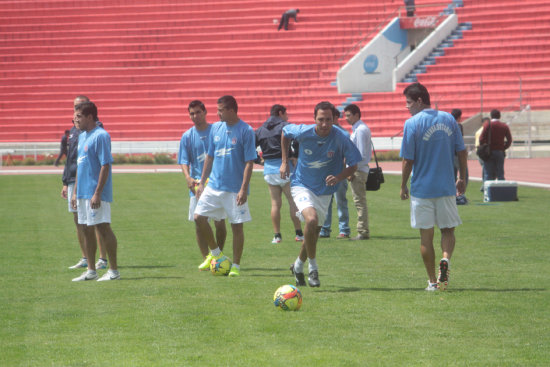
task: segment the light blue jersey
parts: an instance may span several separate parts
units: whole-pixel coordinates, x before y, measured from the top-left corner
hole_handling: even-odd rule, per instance
[[[111,154],[111,141],[110,136],[102,127],[96,127],[88,132],[83,132],[79,135],[78,144],[77,173],[77,199],[86,199],[90,200],[93,196],[98,184],[99,174],[102,166],[109,163],[109,175],[102,192],[101,201],[113,202],[112,181],[112,168],[113,158]]]
[[[212,125],[208,124],[206,129],[202,130],[197,130],[195,126],[186,131],[181,137],[178,156],[178,164],[183,165],[183,164],[188,165],[190,169],[189,172],[191,177],[196,180],[200,180],[202,173],[204,163],[208,149],[208,145],[209,141],[208,138],[211,131]],[[190,196],[194,195],[190,190]]]
[[[294,174],[291,178],[291,186],[301,186],[307,188],[317,195],[329,195],[335,192],[338,186],[327,186],[325,181],[327,176],[340,174],[344,167],[344,157],[348,166],[354,166],[362,159],[360,153],[350,139],[349,133],[344,133],[343,129],[333,127],[327,137],[319,137],[315,131],[316,125],[288,125],[283,128],[284,136],[288,138],[297,140],[299,144],[299,148],[298,163]]]
[[[207,154],[213,158],[213,164],[208,185],[215,190],[229,192],[238,193],[242,185],[244,174],[244,170],[246,162],[255,160],[257,156],[255,144],[255,134],[253,129],[243,121],[239,120],[235,125],[229,126],[223,121],[216,122],[213,126],[209,137],[208,152]]]
[[[450,113],[429,109],[425,109],[410,118],[405,122],[402,145],[400,154],[402,158],[414,161],[411,180],[411,195],[420,198],[433,198],[447,196],[455,196],[456,190],[454,179],[453,161],[455,153],[465,149],[464,142],[457,123]]]

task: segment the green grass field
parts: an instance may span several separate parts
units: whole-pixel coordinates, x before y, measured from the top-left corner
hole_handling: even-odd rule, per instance
[[[427,277],[419,254],[419,233],[409,227],[409,203],[399,200],[399,177],[388,175],[381,191],[368,193],[371,241],[357,243],[334,239],[320,240],[318,248],[321,288],[302,287],[303,305],[299,312],[283,312],[274,308],[271,296],[280,285],[295,282],[288,268],[299,252],[288,215],[288,205],[283,206],[283,243],[273,246],[268,189],[259,172],[253,175],[249,200],[253,221],[245,225],[245,247],[240,278],[215,277],[195,269],[202,260],[195,242],[194,224],[186,220],[188,199],[182,174],[160,174],[116,174],[114,180],[113,229],[118,239],[121,282],[70,282],[80,271],[66,269],[80,258],[72,218],[59,194],[62,184],[59,176],[0,176],[0,239],[2,253],[0,267],[0,366],[437,366],[546,366],[550,364],[549,219],[550,190],[519,187],[519,202],[484,204],[475,181],[467,194],[472,203],[459,209],[464,224],[457,229],[457,247],[453,258],[450,287],[447,292],[424,292]],[[351,225],[355,225],[355,210],[350,200]],[[231,255],[231,238],[229,234],[225,254]]]

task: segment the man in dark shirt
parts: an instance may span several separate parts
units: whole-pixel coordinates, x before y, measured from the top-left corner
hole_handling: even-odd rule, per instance
[[[499,110],[493,109],[490,114],[491,118],[490,124],[486,124],[485,124],[480,137],[480,144],[487,144],[489,141],[489,125],[490,125],[490,143],[491,155],[489,159],[484,162],[484,181],[497,179],[500,180],[505,180],[504,175],[504,166],[505,150],[511,146],[512,142],[512,138],[510,130],[507,124],[500,122],[501,114]]]
[[[64,134],[61,139],[60,146],[60,151],[54,163],[54,166],[58,166],[60,161],[64,155],[67,155],[67,151],[68,139],[70,131],[71,130],[65,130]]]
[[[297,21],[297,14],[301,10],[297,9],[290,9],[283,13],[278,29],[279,30],[284,26],[284,30],[288,30],[288,25],[290,17],[291,19],[292,17],[296,23]]]

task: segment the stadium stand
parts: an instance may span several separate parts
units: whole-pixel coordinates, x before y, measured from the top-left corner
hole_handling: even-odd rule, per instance
[[[311,123],[313,105],[321,100],[328,100],[340,106],[356,99],[375,136],[393,136],[401,130],[403,122],[408,116],[401,92],[406,84],[399,83],[395,92],[366,94],[359,96],[338,94],[334,81],[344,55],[364,38],[363,46],[397,13],[404,2],[396,0],[363,1],[359,0],[282,0],[277,2],[244,0],[207,0],[199,2],[168,0],[99,0],[92,2],[79,2],[71,0],[5,0],[0,3],[0,126],[0,142],[23,142],[58,141],[60,133],[70,125],[72,99],[79,94],[87,95],[98,104],[101,118],[114,140],[127,141],[154,140],[177,140],[191,124],[186,115],[186,105],[191,99],[201,98],[209,109],[209,121],[214,120],[216,99],[223,94],[233,94],[239,102],[239,115],[255,128],[264,121],[272,104],[281,103],[287,105],[292,122]],[[498,107],[516,104],[521,90],[523,103],[530,103],[533,109],[550,109],[550,67],[548,63],[550,6],[539,0],[514,1],[508,0],[463,0],[464,7],[457,8],[459,22],[470,22],[473,28],[463,32],[463,39],[456,40],[417,79],[428,86],[439,109],[463,108],[465,118],[480,111],[480,82],[485,106]],[[289,31],[276,31],[281,12],[290,8],[299,8],[298,23],[290,22]],[[426,12],[421,6],[435,1],[417,0],[419,14]],[[441,11],[452,1],[441,1]]]

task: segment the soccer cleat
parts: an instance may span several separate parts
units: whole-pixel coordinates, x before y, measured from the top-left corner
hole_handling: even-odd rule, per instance
[[[299,286],[306,286],[304,273],[299,273],[294,271],[294,265],[293,263],[290,267],[290,269],[292,273],[295,277],[296,285]]]
[[[438,289],[438,284],[436,283],[431,283],[428,279],[428,287],[425,288],[425,291],[437,291]]]
[[[230,277],[235,277],[240,276],[240,269],[234,266],[231,266],[231,269],[228,275]]]
[[[314,270],[310,272],[308,278],[308,283],[310,287],[320,287],[320,283],[317,270]]]
[[[86,268],[88,267],[87,259],[85,258],[81,258],[78,263],[74,265],[69,267],[69,269],[73,269]]]
[[[298,242],[303,242],[304,240],[304,236],[302,236],[296,235],[295,237],[295,241]]]
[[[100,258],[96,263],[95,268],[96,266],[96,270],[105,269],[107,268],[108,262],[107,260]]]
[[[109,269],[103,276],[96,280],[99,281],[107,281],[116,280],[120,279],[120,272],[119,274],[118,270],[113,270]]]
[[[71,280],[74,282],[85,281],[94,280],[98,278],[96,271],[91,270],[87,270],[80,276]]]
[[[282,238],[280,237],[275,236],[272,240],[271,243],[273,244],[277,244],[281,242],[282,240]]]
[[[350,237],[350,235],[348,235],[350,234],[340,233],[337,238],[340,239],[349,239]]]
[[[208,254],[205,259],[198,267],[199,270],[202,271],[210,270],[210,264],[213,257],[211,254]]]
[[[447,288],[450,274],[449,263],[447,259],[442,259],[439,264],[439,273],[437,282],[438,288],[442,291],[446,290]]]

